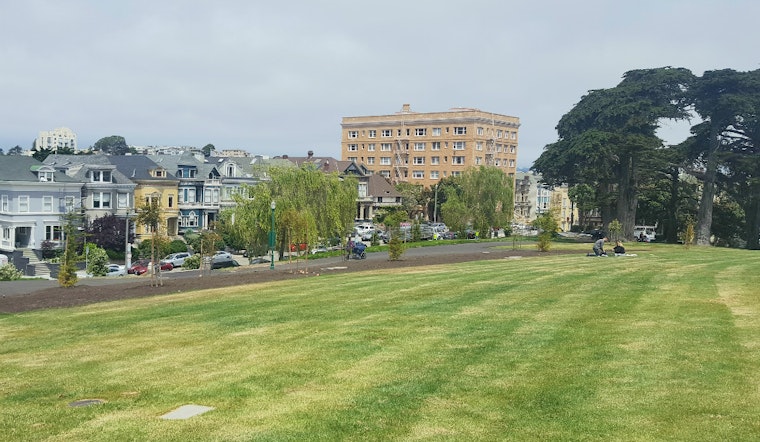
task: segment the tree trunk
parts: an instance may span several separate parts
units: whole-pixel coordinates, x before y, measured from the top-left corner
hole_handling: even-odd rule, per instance
[[[703,186],[698,215],[696,230],[696,244],[702,246],[709,246],[710,242],[713,208],[715,192],[718,160],[717,162],[717,152],[721,142],[718,138],[717,130],[713,128],[711,131],[710,141],[711,145],[708,149],[708,153],[706,161],[706,169],[704,175]]]
[[[636,219],[637,197],[637,183],[635,169],[635,159],[631,156],[626,156],[621,162],[619,179],[618,184],[617,217],[618,221],[622,224],[623,228],[622,235],[627,240],[632,240],[634,227]]]
[[[747,249],[756,250],[760,249],[760,183],[753,183],[750,187],[750,193],[748,196],[748,203],[745,208],[745,212],[746,232],[745,236]]]
[[[670,182],[671,186],[670,202],[667,214],[667,219],[664,228],[664,233],[666,242],[671,243],[678,243],[678,223],[677,216],[679,197],[680,184],[679,173],[679,169],[676,167],[670,167],[669,172],[671,178]]]

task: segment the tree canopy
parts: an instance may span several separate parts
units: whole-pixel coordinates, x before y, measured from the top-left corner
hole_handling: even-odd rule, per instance
[[[93,146],[93,150],[101,152],[108,155],[124,155],[129,152],[129,148],[123,136],[113,135],[99,139]]]

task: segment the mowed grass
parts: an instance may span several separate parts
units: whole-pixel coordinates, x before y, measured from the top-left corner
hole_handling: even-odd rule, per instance
[[[578,254],[500,260],[382,272],[321,276],[293,281],[98,304],[85,307],[0,316],[0,425],[4,440],[159,440],[164,441],[227,440],[760,440],[760,252],[658,245],[631,246],[637,257],[586,258],[579,247]],[[187,420],[162,420],[160,416],[184,404],[210,405],[214,410]],[[98,398],[105,404],[73,408],[70,401]]]

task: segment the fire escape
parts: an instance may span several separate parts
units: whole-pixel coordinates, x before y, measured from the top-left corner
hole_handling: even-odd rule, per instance
[[[397,138],[395,146],[393,159],[394,173],[393,183],[396,184],[407,181],[409,154],[409,140],[406,138]]]

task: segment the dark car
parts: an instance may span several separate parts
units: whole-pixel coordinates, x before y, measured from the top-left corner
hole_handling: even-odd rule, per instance
[[[214,269],[239,266],[239,263],[234,259],[230,253],[223,251],[217,251],[211,258],[211,268]]]
[[[439,239],[443,239],[452,240],[457,238],[457,233],[455,232],[449,231],[445,231],[439,235]]]

